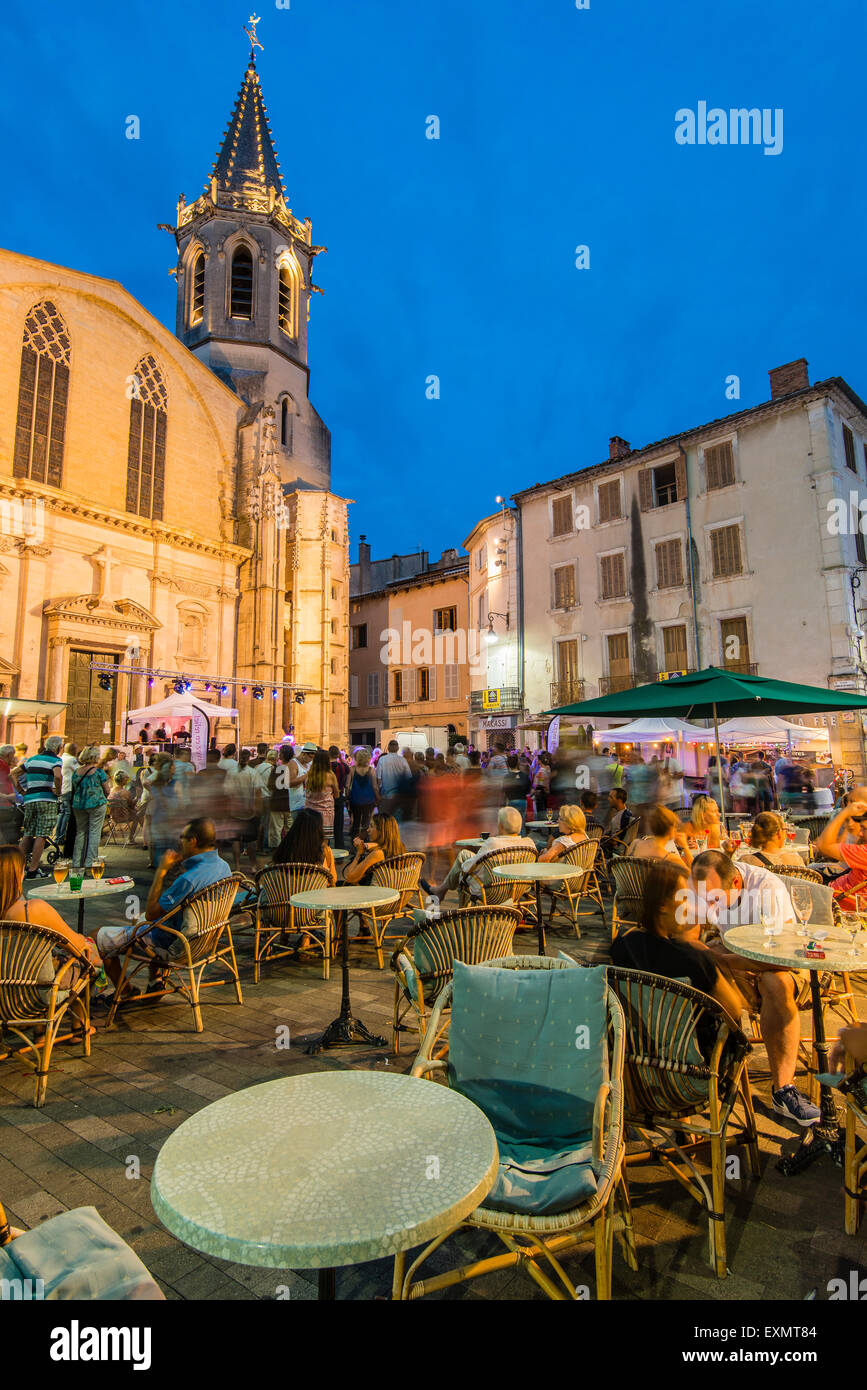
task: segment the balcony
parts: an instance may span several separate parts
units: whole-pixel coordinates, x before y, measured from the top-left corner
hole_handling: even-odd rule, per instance
[[[471,714],[518,713],[523,713],[523,700],[522,691],[517,687],[502,687],[497,689],[479,690],[470,693],[470,710]]]
[[[583,679],[572,678],[560,680],[550,683],[550,703],[552,708],[568,704],[582,702],[585,698],[585,683]]]
[[[601,676],[599,680],[599,695],[603,696],[635,688],[636,678],[631,672],[626,674]]]
[[[754,663],[744,662],[723,661],[723,670],[742,675],[753,676],[758,676],[758,665]]]

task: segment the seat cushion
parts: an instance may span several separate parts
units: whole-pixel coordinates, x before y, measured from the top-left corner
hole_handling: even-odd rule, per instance
[[[530,1215],[552,1215],[572,1209],[593,1195],[597,1189],[597,1179],[593,1164],[592,1142],[589,1136],[584,1143],[543,1155],[527,1156],[525,1146],[516,1146],[517,1151],[509,1152],[504,1143],[500,1145],[500,1161],[496,1181],[483,1204],[486,1208]]]
[[[43,1280],[45,1300],[161,1300],[164,1296],[137,1255],[105,1222],[92,1206],[63,1213],[24,1233],[0,1252],[15,1269],[8,1273],[1,1263],[0,1272],[6,1279]]]

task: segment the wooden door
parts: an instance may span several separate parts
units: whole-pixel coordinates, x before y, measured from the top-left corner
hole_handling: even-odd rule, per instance
[[[105,653],[70,651],[65,734],[66,740],[76,743],[79,750],[89,744],[109,743],[114,732],[117,678],[112,679],[110,691],[99,687],[99,677],[102,673],[89,669],[92,661],[117,663],[117,659]],[[105,732],[106,721],[110,732]]]

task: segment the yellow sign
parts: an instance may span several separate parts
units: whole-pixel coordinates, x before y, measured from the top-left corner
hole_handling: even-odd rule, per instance
[[[495,710],[500,708],[501,704],[501,689],[489,689],[482,692],[482,707],[486,710]]]
[[[665,681],[671,679],[672,677],[685,676],[689,673],[685,670],[679,671],[671,671],[658,673],[657,681]]]

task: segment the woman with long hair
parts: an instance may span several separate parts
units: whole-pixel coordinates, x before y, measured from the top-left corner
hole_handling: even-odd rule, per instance
[[[713,798],[705,794],[694,797],[689,818],[692,839],[697,834],[707,836],[707,849],[719,849],[721,845],[721,836],[722,830],[719,806]],[[689,849],[694,849],[691,843]]]
[[[108,776],[102,765],[98,747],[90,746],[83,749],[79,757],[79,765],[72,773],[71,802],[76,828],[73,856],[73,861],[76,866],[88,868],[99,853],[100,840],[108,803]]]
[[[346,867],[344,874],[345,882],[352,885],[362,885],[368,883],[371,871],[381,862],[408,853],[401,840],[399,824],[394,816],[384,813],[378,813],[373,820],[373,840],[366,842],[359,837],[354,837],[355,856]]]
[[[634,841],[627,851],[627,857],[659,859],[689,866],[692,861],[692,854],[689,848],[686,835],[678,817],[673,811],[662,805],[653,805],[646,815],[647,834]]]
[[[558,835],[549,834],[547,848],[539,856],[539,862],[551,862],[558,859],[574,847],[587,841],[586,828],[586,818],[582,809],[576,805],[565,804],[560,807],[558,815]]]
[[[756,818],[749,831],[749,844],[738,848],[732,857],[737,862],[744,862],[761,866],[772,870],[782,866],[803,867],[805,861],[795,849],[786,849],[787,835],[782,818],[776,812],[761,812]]]
[[[291,825],[273,853],[272,860],[273,865],[300,863],[322,865],[336,881],[334,856],[326,838],[321,813],[306,806],[297,812]]]
[[[94,941],[72,930],[51,904],[39,898],[26,899],[23,894],[25,857],[17,845],[0,846],[0,919],[27,922],[37,927],[50,928],[64,937],[76,954],[97,967],[100,963],[100,958]],[[44,982],[50,982],[54,977],[53,967],[45,976]]]
[[[305,803],[306,809],[318,812],[322,819],[324,834],[329,835],[333,834],[335,802],[341,792],[327,751],[319,748],[314,754],[308,769],[305,785]]]

